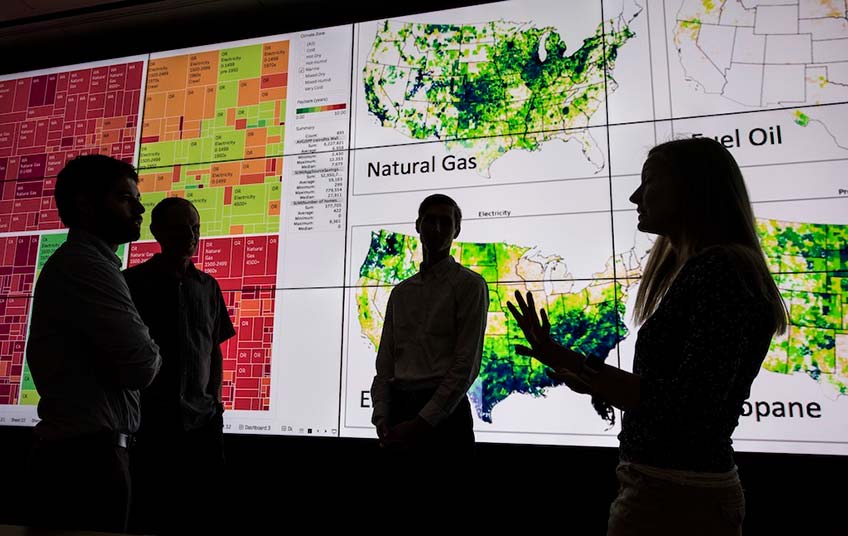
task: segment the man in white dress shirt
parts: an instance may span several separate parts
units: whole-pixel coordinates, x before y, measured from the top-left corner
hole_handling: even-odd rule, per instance
[[[372,423],[376,426],[381,446],[388,451],[416,460],[449,459],[455,462],[469,461],[474,451],[473,423],[467,391],[479,373],[489,301],[487,284],[482,276],[458,263],[450,254],[451,244],[460,232],[461,210],[453,199],[443,194],[434,194],[424,199],[419,208],[416,229],[420,236],[424,257],[419,272],[397,285],[390,294],[376,361],[376,372],[371,389],[373,405]]]

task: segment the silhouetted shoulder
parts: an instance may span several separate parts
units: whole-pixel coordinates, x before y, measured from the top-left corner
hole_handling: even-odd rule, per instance
[[[145,278],[151,270],[151,266],[146,262],[142,263],[126,269],[122,272],[124,276],[127,281],[133,281]]]
[[[710,273],[708,272],[723,273],[733,268],[734,263],[729,249],[724,247],[716,246],[703,251],[690,258],[685,264],[681,272],[697,273],[701,272]]]
[[[398,283],[393,287],[392,292],[401,292],[408,287],[413,284],[416,279],[420,280],[420,273],[416,273],[416,274],[408,278],[403,280]]]
[[[689,259],[681,269],[673,284],[674,290],[690,295],[704,295],[735,302],[751,300],[756,293],[757,279],[762,276],[753,259],[759,253],[740,246],[714,246],[703,251]]]
[[[46,262],[42,269],[38,280],[41,284],[36,283],[36,287],[56,286],[60,288],[64,285],[71,284],[70,281],[78,281],[82,280],[95,281],[99,280],[103,282],[112,281],[116,273],[120,271],[116,257],[114,261],[95,248],[87,244],[73,243],[66,242],[60,246]]]
[[[111,261],[106,257],[96,248],[88,244],[76,242],[65,242],[47,260],[43,269],[58,267],[62,269],[75,268],[82,268],[97,263],[108,263]]]
[[[484,278],[478,273],[458,263],[458,274],[457,276],[462,283],[470,285],[486,286],[487,284]]]
[[[205,286],[210,286],[215,288],[220,289],[220,286],[217,280],[211,275],[207,273],[197,269],[197,275],[201,283]]]

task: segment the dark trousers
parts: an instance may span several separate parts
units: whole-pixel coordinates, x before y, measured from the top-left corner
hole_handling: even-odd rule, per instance
[[[722,482],[716,482],[711,485],[694,485],[683,479],[666,480],[646,473],[633,466],[621,464],[617,469],[619,492],[610,509],[607,536],[675,536],[679,535],[696,536],[741,536],[745,510],[745,497],[741,484],[735,475]]]
[[[437,512],[445,516],[455,506],[465,504],[465,501],[449,498],[444,494],[449,490],[458,490],[473,482],[475,442],[470,404],[467,397],[463,398],[453,413],[431,430],[425,439],[411,449],[380,449],[377,477],[381,482],[373,487],[376,503],[381,505],[381,515],[389,522],[393,521],[408,523],[410,512]],[[410,391],[392,390],[387,424],[394,426],[402,422],[414,419],[431,398],[434,391]]]
[[[129,454],[127,448],[118,445],[113,433],[104,433],[59,440],[35,440],[29,458],[29,499],[28,524],[36,527],[111,532],[123,532],[127,530],[131,484],[129,466]]]
[[[473,460],[475,441],[470,404],[467,397],[463,397],[453,413],[435,427],[423,441],[414,448],[408,450],[393,452],[392,456],[399,462],[410,459],[419,462],[464,463]],[[391,427],[403,422],[414,419],[432,397],[434,390],[405,391],[392,389],[388,422]]]
[[[225,532],[223,524],[226,501],[224,495],[226,487],[222,481],[224,473],[223,423],[220,415],[201,428],[189,431],[142,430],[138,435],[132,461],[133,487],[134,498],[131,516],[131,531],[149,534],[216,534]]]

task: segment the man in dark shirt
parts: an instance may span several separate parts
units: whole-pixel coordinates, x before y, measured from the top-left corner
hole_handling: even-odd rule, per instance
[[[35,287],[27,360],[40,398],[38,406],[40,421],[34,431],[35,439],[29,465],[32,507],[28,523],[39,526],[120,532],[126,530],[130,489],[128,447],[140,422],[138,390],[150,384],[160,367],[159,351],[133,304],[120,270],[122,262],[115,253],[119,244],[138,239],[144,209],[139,200],[136,172],[131,165],[100,154],[72,159],[58,175],[54,195],[62,222],[69,227],[68,239],[46,262]]]
[[[163,362],[161,372],[154,382],[141,393],[142,419],[133,466],[135,486],[134,529],[156,532],[208,532],[217,528],[216,510],[224,461],[221,389],[223,366],[220,344],[235,334],[220,287],[213,277],[197,269],[191,260],[199,244],[200,219],[196,208],[186,199],[171,197],[160,202],[151,212],[151,230],[162,251],[147,261],[124,272],[132,297],[151,333],[160,346]]]

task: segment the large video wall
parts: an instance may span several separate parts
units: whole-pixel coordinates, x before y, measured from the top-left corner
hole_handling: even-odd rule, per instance
[[[789,333],[773,341],[733,439],[738,450],[848,454],[848,121],[848,26],[844,1],[616,0],[567,2],[531,0],[496,3],[0,77],[0,425],[34,425],[38,396],[24,360],[34,282],[46,259],[66,238],[52,198],[56,174],[70,157],[94,152],[115,156],[138,166],[143,203],[149,209],[166,196],[187,197],[199,209],[203,236],[195,265],[218,278],[238,335],[224,344],[225,429],[237,433],[373,437],[369,390],[387,298],[393,286],[416,272],[422,251],[413,225],[420,200],[439,191],[456,198],[465,215],[453,255],[489,282],[490,306],[481,373],[469,392],[479,441],[614,446],[618,430],[598,418],[588,400],[545,376],[544,368],[513,351],[522,338],[505,305],[515,290],[531,291],[548,311],[557,334],[580,351],[605,356],[608,363],[631,369],[637,329],[630,314],[652,237],[636,231],[636,209],[627,199],[639,183],[642,162],[651,146],[675,138],[708,135],[728,147],[741,166],[752,199],[762,246],[791,313]],[[118,250],[127,267],[138,264],[159,250],[145,222],[142,239]]]

